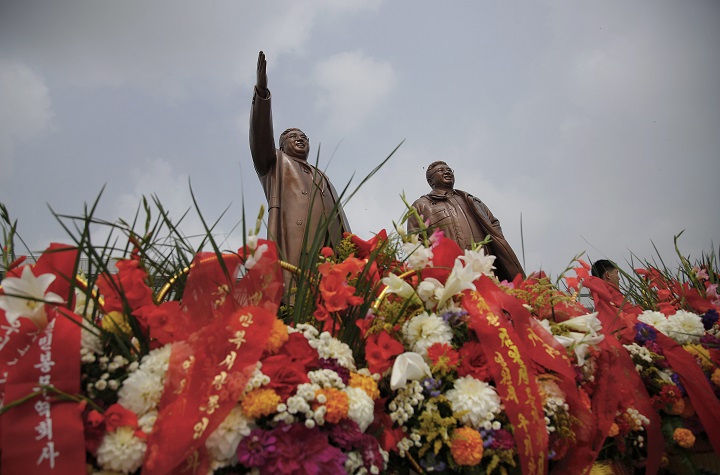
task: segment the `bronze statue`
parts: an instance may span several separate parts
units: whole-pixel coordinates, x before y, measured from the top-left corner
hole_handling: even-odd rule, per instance
[[[425,222],[429,224],[429,230],[440,228],[448,238],[453,239],[462,249],[470,249],[473,243],[483,241],[488,234],[493,240],[486,246],[488,253],[496,256],[495,265],[495,274],[501,280],[511,281],[519,274],[525,275],[521,265],[509,244],[504,237],[499,221],[482,201],[466,192],[454,189],[455,179],[453,170],[443,161],[435,161],[428,166],[425,177],[433,192],[418,198],[412,205]],[[421,228],[415,216],[411,215],[407,223],[407,232],[416,232]]]
[[[279,137],[279,150],[275,148],[271,104],[271,95],[268,89],[265,54],[260,51],[257,66],[257,77],[251,109],[249,141],[254,166],[264,190],[268,205],[268,238],[277,243],[281,259],[296,266],[300,263],[301,256],[312,244],[318,231],[324,231],[323,244],[333,247],[340,242],[344,231],[350,231],[346,217],[338,202],[338,194],[328,178],[322,171],[308,163],[309,139],[299,128],[286,129]],[[285,274],[286,292],[290,290],[290,276]],[[321,224],[327,220],[327,227]]]

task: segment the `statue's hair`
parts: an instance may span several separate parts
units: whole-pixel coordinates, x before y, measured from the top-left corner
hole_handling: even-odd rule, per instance
[[[279,138],[279,147],[281,150],[283,145],[282,145],[285,140],[285,137],[292,131],[297,131],[302,132],[302,130],[298,128],[289,128],[287,129],[283,132],[282,133]]]
[[[435,161],[428,165],[428,166],[426,170],[426,180],[432,187],[431,180],[431,176],[435,167],[439,165],[446,165],[448,164],[444,161]]]
[[[605,275],[605,273],[613,270],[618,268],[612,261],[605,259],[601,259],[596,261],[592,264],[591,270],[591,274],[596,277],[601,278]]]

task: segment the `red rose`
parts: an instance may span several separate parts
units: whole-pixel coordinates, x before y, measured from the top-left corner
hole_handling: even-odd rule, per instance
[[[459,351],[461,362],[457,370],[459,377],[471,376],[479,380],[487,382],[492,378],[489,368],[488,362],[481,344],[476,342],[467,342]]]
[[[297,361],[293,362],[288,360],[287,356],[281,355],[274,355],[262,361],[262,372],[270,378],[270,382],[266,387],[273,390],[285,401],[294,394],[299,384],[308,383],[310,382],[305,368],[303,364]]]
[[[404,352],[404,346],[389,335],[386,331],[382,331],[381,333],[368,337],[366,344],[366,360],[368,363],[368,367],[371,372],[381,374],[391,367],[393,363],[394,357]]]
[[[306,338],[300,333],[291,333],[287,341],[280,349],[274,357],[280,357],[287,363],[298,364],[302,365],[304,370],[308,370],[315,367],[319,364],[318,351],[311,347]],[[267,374],[264,369],[263,365],[263,373]]]
[[[104,413],[106,429],[109,433],[120,427],[129,426],[136,429],[138,424],[137,416],[135,413],[125,408],[119,404],[113,404]]]

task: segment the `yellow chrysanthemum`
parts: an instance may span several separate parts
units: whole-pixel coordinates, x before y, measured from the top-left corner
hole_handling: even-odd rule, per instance
[[[103,330],[117,334],[121,334],[132,335],[132,329],[128,322],[127,316],[120,312],[116,311],[112,311],[104,316],[101,323]]]
[[[281,398],[274,390],[265,388],[258,388],[247,393],[241,403],[242,410],[245,416],[254,419],[272,414],[277,411],[277,407],[281,402]]]
[[[712,369],[714,365],[711,359],[708,349],[698,344],[694,344],[692,345],[685,345],[684,349],[693,355],[704,370],[708,371]]]
[[[347,417],[349,409],[349,398],[346,392],[333,388],[328,388],[326,389],[321,389],[316,392],[316,402],[320,395],[325,396],[325,402],[321,404],[317,403],[313,406],[316,408],[323,404],[326,407],[327,411],[325,415],[325,421],[332,423],[337,423]]]
[[[376,400],[380,395],[380,393],[376,381],[372,377],[353,372],[350,375],[349,386],[356,388],[363,389],[372,400]]]
[[[720,386],[720,369],[715,369],[711,376],[711,382],[717,386]]]
[[[271,330],[270,335],[266,344],[266,349],[269,353],[274,354],[288,341],[289,337],[286,325],[279,319],[275,319]]]
[[[461,427],[454,430],[451,439],[451,452],[454,459],[457,464],[463,466],[474,466],[479,464],[482,458],[484,451],[482,437],[478,431],[469,427]]]
[[[682,428],[676,428],[673,434],[673,440],[680,446],[684,448],[691,448],[695,443],[695,437],[690,430]]]

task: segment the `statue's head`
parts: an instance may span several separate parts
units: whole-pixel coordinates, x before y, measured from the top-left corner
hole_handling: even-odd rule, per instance
[[[279,142],[279,148],[286,154],[295,158],[305,159],[306,160],[309,153],[309,139],[299,128],[289,128],[280,135]]]
[[[442,161],[435,161],[428,166],[426,172],[426,179],[431,188],[452,189],[455,182],[454,173],[453,169],[448,166],[446,162]]]

